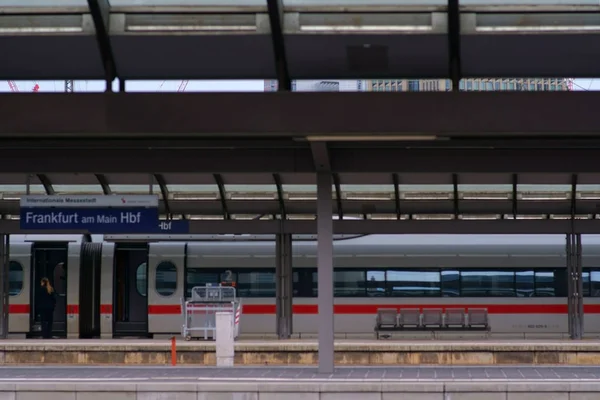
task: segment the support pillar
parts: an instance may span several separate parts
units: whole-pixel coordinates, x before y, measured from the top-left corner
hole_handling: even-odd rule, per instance
[[[332,178],[330,172],[317,172],[317,225],[318,247],[317,261],[318,271],[318,320],[319,331],[318,338],[319,372],[326,374],[334,373],[334,320],[333,305],[334,301],[333,292],[333,231]]]
[[[568,317],[569,335],[572,340],[581,340],[583,336],[583,290],[582,267],[582,257],[581,234],[566,234],[566,241],[567,276],[568,290]]]
[[[0,251],[1,265],[2,267],[0,273],[0,297],[2,300],[2,309],[0,321],[0,339],[5,339],[8,337],[9,329],[9,279],[10,251],[9,252],[10,244],[9,234],[0,234]]]
[[[582,247],[581,234],[575,234],[576,250],[576,264],[577,268],[576,272],[578,277],[577,281],[578,309],[577,311],[578,315],[578,340],[583,339],[584,331],[584,310],[583,287],[583,277],[582,254]]]
[[[276,305],[277,333],[279,339],[289,339],[293,332],[293,286],[292,263],[292,234],[278,234],[276,237]]]

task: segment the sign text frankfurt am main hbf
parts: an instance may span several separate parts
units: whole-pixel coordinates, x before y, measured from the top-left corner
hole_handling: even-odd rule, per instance
[[[140,233],[158,233],[162,231],[159,219],[158,208],[158,197],[154,195],[142,195],[120,196],[114,195],[98,196],[77,195],[73,196],[22,196],[20,203],[20,225],[22,230],[73,230],[99,234]]]

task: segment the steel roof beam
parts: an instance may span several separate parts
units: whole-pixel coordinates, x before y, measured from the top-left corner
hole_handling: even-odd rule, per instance
[[[336,199],[339,219],[342,220],[344,215],[343,210],[342,199],[342,195],[340,181],[339,175],[333,172],[332,176],[335,188],[336,195]]]
[[[571,231],[573,225],[573,233],[588,234],[600,234],[600,225],[597,220],[519,220],[475,221],[455,220],[433,221],[407,220],[400,223],[395,220],[384,221],[364,220],[337,220],[332,223],[336,234],[476,234],[564,234]],[[242,232],[249,234],[309,234],[313,235],[317,233],[317,221],[288,220],[282,227],[281,221],[247,221],[225,220],[218,221],[210,220],[190,220],[190,235],[207,234],[238,234]],[[61,230],[49,231],[22,231],[19,226],[19,221],[13,220],[0,220],[0,233],[13,234],[83,234],[87,232]],[[185,235],[180,236],[185,240]]]
[[[460,213],[459,202],[458,180],[458,176],[456,173],[452,174],[453,196],[453,207],[454,215],[457,219]]]
[[[513,218],[517,219],[516,218],[518,214],[518,174],[512,174],[512,210]]]
[[[460,54],[461,56],[460,43],[461,38],[460,19],[460,11],[459,0],[448,0],[447,4],[448,10],[447,16],[448,18],[448,40],[449,50],[448,54],[449,58],[449,75],[452,82],[452,91],[458,92],[460,90],[461,70],[461,61]]]
[[[13,150],[50,149],[57,150],[76,149],[87,150],[91,149],[102,150],[135,150],[151,148],[155,150],[176,150],[180,149],[201,150],[221,150],[226,149],[249,150],[267,150],[271,149],[294,150],[306,150],[309,146],[307,141],[284,137],[269,139],[260,138],[250,139],[229,138],[213,139],[193,139],[159,138],[155,137],[134,139],[127,139],[109,138],[99,139],[78,137],[74,138],[51,139],[37,138],[0,138],[0,148]],[[329,142],[328,147],[334,151],[338,149],[353,149],[357,150],[383,148],[441,149],[460,149],[469,148],[473,149],[520,150],[528,149],[533,150],[543,149],[550,150],[596,149],[600,151],[600,138],[591,136],[587,139],[583,138],[564,138],[524,139],[517,136],[508,140],[500,138],[490,139],[462,138],[434,141],[423,141],[367,142],[363,141]]]
[[[169,192],[166,181],[163,175],[159,174],[153,174],[154,178],[158,184],[160,188],[163,200],[164,207],[165,209],[165,213],[167,214],[167,218],[170,219],[172,218],[172,214],[170,205],[169,200]]]
[[[39,180],[42,184],[43,185],[47,195],[55,195],[55,191],[51,182],[47,175],[43,174],[37,174],[37,176]]]
[[[287,215],[286,211],[284,195],[281,178],[279,174],[273,174],[273,178],[275,182],[278,198],[280,208],[280,212],[283,220],[287,219]]]
[[[107,195],[111,195],[112,191],[105,175],[101,174],[94,174],[97,180],[101,187],[104,194]]]
[[[478,92],[447,93],[443,92],[409,93],[400,97],[378,92],[358,93],[349,92],[265,93],[189,93],[184,96],[177,93],[76,93],[0,94],[0,136],[22,139],[26,137],[115,138],[123,139],[160,137],[175,140],[184,137],[199,137],[223,140],[224,136],[240,138],[296,138],[358,135],[362,140],[390,134],[395,142],[421,135],[427,141],[436,137],[466,137],[479,139],[503,137],[537,139],[545,137],[580,138],[584,135],[595,137],[600,130],[600,120],[594,111],[600,104],[600,92],[589,91],[563,92],[519,92],[510,93]],[[431,119],[431,110],[436,110],[436,117]],[[365,110],[369,110],[369,118],[364,118]]]
[[[577,192],[578,176],[577,174],[573,174],[571,180],[572,178],[571,189],[571,218],[574,219],[577,213]]]
[[[267,0],[268,12],[269,17],[275,64],[275,69],[277,74],[278,86],[278,91],[291,91],[291,80],[288,68],[286,51],[285,46],[285,41],[283,33],[284,29],[284,8],[282,0]]]
[[[213,174],[214,179],[218,187],[219,192],[222,211],[225,220],[229,220],[230,219],[230,215],[228,209],[227,203],[226,192],[224,182],[222,176],[219,174]]]
[[[397,217],[398,220],[402,219],[401,218],[401,207],[400,192],[399,187],[400,183],[398,174],[393,172],[392,177],[394,187],[395,209]]]
[[[105,92],[112,92],[112,83],[118,76],[116,63],[109,35],[110,17],[110,5],[109,0],[87,0],[89,9],[93,20],[96,34],[96,38],[104,69],[106,85]],[[119,85],[119,91],[124,91],[124,81],[120,80]]]
[[[61,150],[47,149],[13,150],[0,147],[0,174],[36,174],[41,170],[51,173],[69,173],[94,174],[100,171],[105,174],[147,174],[149,170],[164,174],[194,173],[198,174],[229,173],[268,174],[278,173],[295,174],[312,174],[316,173],[312,152],[308,149],[287,149],[255,150],[233,149],[198,149],[162,150],[149,148],[134,150],[113,150],[107,153],[92,149],[86,150],[79,149]],[[330,149],[329,153],[333,164],[332,172],[342,174],[382,173],[389,174],[401,170],[403,174],[426,173],[448,175],[452,173],[467,174],[513,174],[517,171],[522,174],[600,174],[600,165],[597,161],[598,149],[539,149],[534,151],[526,149],[432,149],[370,148],[365,144],[364,149]]]

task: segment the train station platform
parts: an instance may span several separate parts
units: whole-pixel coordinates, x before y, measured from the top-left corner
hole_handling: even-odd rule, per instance
[[[337,340],[335,344],[336,365],[344,366],[401,365],[600,365],[600,340],[562,341],[535,340],[473,341],[447,341]],[[55,339],[51,340],[8,340],[0,342],[0,365],[36,365],[40,364],[67,365],[167,365],[171,363],[171,340],[67,340]],[[235,343],[235,364],[242,366],[309,366],[318,364],[318,346],[315,340],[249,341],[240,340]],[[182,365],[216,365],[215,343],[211,341],[176,341],[177,364]]]
[[[47,400],[116,400],[131,399],[148,400],[165,399],[188,400],[221,400],[225,399],[262,400],[385,400],[400,399],[423,400],[533,400],[540,399],[565,400],[597,400],[600,396],[600,367],[575,367],[491,366],[486,368],[449,366],[441,367],[340,367],[332,374],[320,375],[314,367],[244,367],[224,368],[202,367],[63,367],[49,368],[45,367],[0,367],[0,399],[26,399],[42,397]]]

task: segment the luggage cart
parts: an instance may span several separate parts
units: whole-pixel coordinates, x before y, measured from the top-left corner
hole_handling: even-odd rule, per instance
[[[239,336],[239,327],[242,307],[240,299],[236,297],[236,291],[234,287],[226,286],[218,286],[206,285],[192,288],[190,299],[183,302],[182,307],[183,318],[182,335],[186,341],[196,338],[212,339],[216,340],[216,312],[232,312],[234,317],[232,322],[234,326],[234,340]]]

